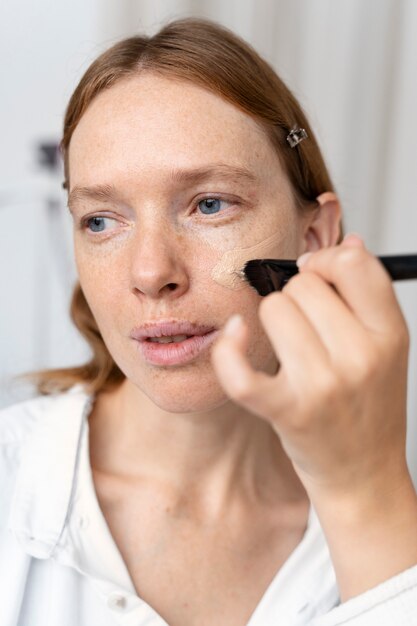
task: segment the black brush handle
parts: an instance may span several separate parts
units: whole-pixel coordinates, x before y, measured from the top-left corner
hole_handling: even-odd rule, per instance
[[[417,255],[397,255],[393,256],[389,255],[390,256],[379,256],[377,257],[381,262],[390,275],[393,280],[413,279],[417,278]]]
[[[266,295],[274,291],[278,291],[282,289],[291,277],[298,273],[299,270],[295,260],[279,259],[255,259],[247,262],[244,267],[243,271],[251,286],[255,288],[260,295]],[[407,254],[405,255],[397,255],[379,256],[377,257],[385,268],[392,279],[393,280],[417,279],[417,254]]]

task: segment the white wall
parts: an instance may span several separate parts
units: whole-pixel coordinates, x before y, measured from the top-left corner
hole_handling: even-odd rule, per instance
[[[56,140],[60,139],[63,111],[67,100],[82,72],[99,49],[100,35],[97,28],[100,3],[75,0],[69,3],[52,0],[20,0],[0,3],[0,80],[1,88],[0,111],[0,224],[0,291],[2,295],[0,326],[0,405],[6,405],[25,396],[25,389],[12,387],[10,375],[29,369],[77,363],[89,353],[69,321],[68,307],[71,288],[75,274],[72,260],[70,226],[63,207],[54,211],[47,211],[45,198],[65,199],[60,189],[61,177],[46,176],[36,164],[36,145],[39,140]]]
[[[185,15],[198,15],[216,19],[247,39],[273,64],[302,102],[316,130],[344,206],[346,228],[361,233],[370,249],[377,254],[417,252],[417,212],[415,208],[415,169],[417,161],[417,74],[415,60],[417,56],[417,3],[412,0],[233,0],[93,0],[87,1],[25,0],[3,3],[0,9],[0,53],[3,61],[0,71],[1,97],[0,212],[3,227],[0,232],[0,285],[2,297],[0,332],[0,379],[0,405],[5,405],[22,395],[22,390],[11,388],[7,376],[27,368],[78,363],[87,352],[68,320],[68,301],[74,273],[71,257],[69,222],[64,211],[55,212],[54,235],[41,197],[60,194],[58,181],[44,180],[33,165],[33,144],[39,138],[59,138],[64,107],[71,91],[91,59],[113,40],[139,31],[154,32],[164,21]],[[412,335],[409,380],[409,412],[408,455],[411,469],[417,481],[417,282],[394,284]]]

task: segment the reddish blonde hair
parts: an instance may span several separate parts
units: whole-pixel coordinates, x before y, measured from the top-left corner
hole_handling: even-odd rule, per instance
[[[332,182],[314,134],[300,105],[288,88],[268,63],[247,43],[225,27],[206,19],[186,18],[170,22],[152,37],[138,35],[121,40],[103,53],[91,64],[81,79],[69,101],[64,118],[63,137],[60,145],[64,163],[65,180],[63,186],[68,190],[70,178],[68,151],[72,135],[83,114],[97,95],[123,79],[147,71],[190,82],[203,87],[220,96],[250,115],[260,123],[275,149],[291,183],[298,211],[308,211],[317,207],[316,197],[323,192],[333,190]],[[89,393],[95,393],[119,385],[125,377],[108,351],[78,281],[74,289],[71,305],[71,318],[92,349],[92,358],[87,364],[77,367],[45,370],[21,376],[31,380],[41,394],[64,391],[81,382]],[[294,148],[289,147],[286,138],[290,130],[296,126],[306,129],[309,138]],[[339,242],[344,234],[341,227]]]

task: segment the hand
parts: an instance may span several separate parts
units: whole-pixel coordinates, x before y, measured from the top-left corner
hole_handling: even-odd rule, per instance
[[[249,331],[242,320],[231,335],[224,333],[213,347],[212,358],[219,380],[229,397],[256,415],[268,421],[279,437],[310,497],[316,493],[351,493],[364,486],[385,485],[389,489],[392,481],[407,474],[405,451],[406,427],[407,371],[409,344],[409,333],[389,276],[379,261],[367,250],[359,237],[350,234],[340,245],[322,249],[311,254],[296,276],[289,281],[282,291],[270,294],[260,302],[259,316],[280,364],[277,374],[272,376],[253,369],[245,355]]]

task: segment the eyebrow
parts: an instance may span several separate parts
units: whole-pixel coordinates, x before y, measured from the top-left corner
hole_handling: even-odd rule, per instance
[[[193,169],[174,169],[170,171],[169,176],[171,182],[183,185],[188,185],[202,183],[214,177],[220,180],[250,184],[254,185],[259,183],[257,176],[247,168],[220,163]],[[120,199],[120,194],[114,186],[109,184],[102,184],[89,187],[75,187],[70,191],[67,205],[71,212],[76,203],[84,199],[89,199],[102,201],[115,200]]]

